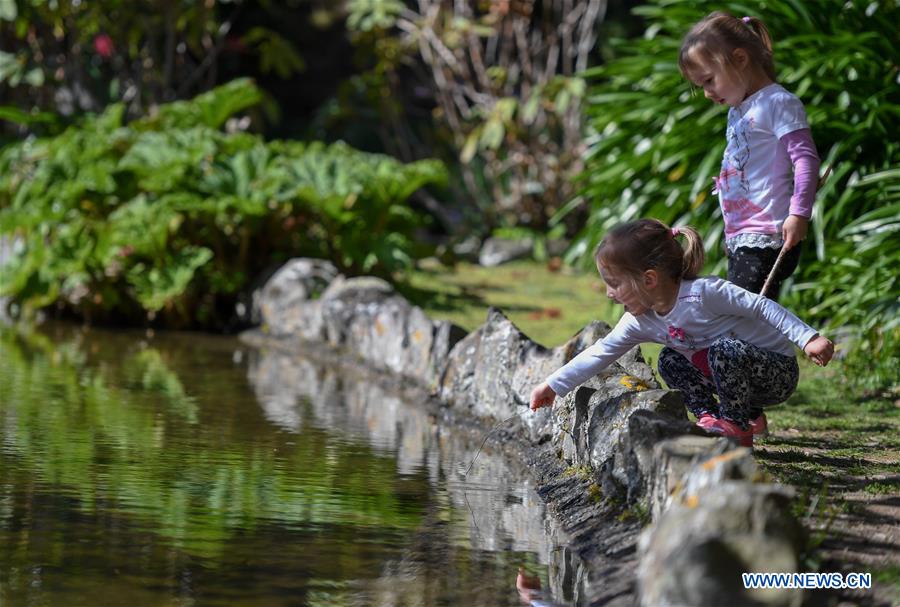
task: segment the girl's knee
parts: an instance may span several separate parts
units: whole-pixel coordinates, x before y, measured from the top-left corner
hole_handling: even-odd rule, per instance
[[[684,357],[673,349],[665,346],[660,352],[657,363],[659,373],[662,375],[664,380],[669,381],[667,376],[672,377],[679,367],[682,359],[684,361]]]
[[[723,358],[732,359],[742,350],[743,342],[735,338],[727,337],[719,337],[713,342],[709,348],[708,357],[709,362],[712,366],[718,360],[722,360]]]

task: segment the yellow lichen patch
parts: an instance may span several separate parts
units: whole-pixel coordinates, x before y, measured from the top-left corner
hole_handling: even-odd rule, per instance
[[[696,508],[699,504],[699,498],[695,493],[686,497],[683,502],[686,507],[691,508]]]
[[[738,449],[733,449],[721,455],[711,458],[703,463],[701,467],[705,470],[710,470],[726,462],[743,456],[746,452],[746,450]]]
[[[631,390],[642,391],[650,388],[644,381],[639,378],[629,375],[625,375],[619,380],[620,384]]]
[[[379,336],[384,335],[385,331],[384,325],[378,320],[376,320],[374,324],[374,328],[376,332]]]
[[[423,336],[421,331],[419,330],[414,331],[414,332],[412,336],[412,340],[414,343],[418,343],[422,341]]]

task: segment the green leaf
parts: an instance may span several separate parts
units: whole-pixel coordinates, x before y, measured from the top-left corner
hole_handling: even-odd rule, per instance
[[[196,271],[214,257],[211,250],[201,247],[187,247],[182,250],[172,254],[165,259],[165,263],[151,266],[143,263],[136,264],[127,273],[128,282],[135,288],[136,296],[146,310],[157,311],[185,292]]]

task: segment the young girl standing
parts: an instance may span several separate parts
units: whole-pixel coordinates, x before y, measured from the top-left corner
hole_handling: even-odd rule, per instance
[[[531,392],[531,409],[552,405],[555,396],[564,396],[638,344],[649,342],[665,345],[659,356],[658,371],[669,387],[683,391],[686,406],[698,419],[698,425],[709,431],[736,438],[742,445],[752,446],[753,434],[764,430],[763,407],[785,401],[795,389],[800,374],[793,347],[798,346],[821,367],[827,364],[834,353],[833,343],[777,303],[720,278],[696,276],[704,262],[702,240],[694,227],[670,228],[658,220],[642,219],[618,226],[608,233],[595,251],[595,260],[610,299],[625,306],[626,313],[611,332],[575,357]],[[683,250],[677,236],[683,236],[688,246]]]
[[[723,12],[714,12],[695,25],[685,37],[680,49],[679,64],[682,74],[695,85],[703,89],[706,97],[716,103],[730,106],[727,123],[727,143],[719,176],[715,180],[725,225],[725,243],[728,256],[728,280],[759,294],[783,247],[785,254],[767,294],[776,301],[782,283],[796,269],[800,255],[799,244],[806,236],[817,185],[820,161],[811,135],[803,105],[798,98],[776,83],[771,41],[767,28],[759,19],[748,17],[738,18]]]

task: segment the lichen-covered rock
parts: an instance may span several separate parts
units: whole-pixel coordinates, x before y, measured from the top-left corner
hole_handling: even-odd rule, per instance
[[[804,541],[803,528],[791,512],[792,489],[782,485],[758,484],[741,481],[725,481],[714,487],[707,487],[693,498],[671,506],[655,523],[643,532],[639,541],[639,560],[638,577],[640,604],[649,607],[681,606],[690,605],[799,606],[803,600],[802,591],[794,589],[745,590],[740,575],[747,572],[799,572],[803,565],[797,560]]]
[[[323,336],[319,320],[318,305],[312,303],[338,276],[338,271],[330,261],[318,259],[298,258],[287,262],[270,277],[263,287],[253,294],[251,320],[262,322],[271,335],[282,336],[299,333],[309,340],[321,340]],[[316,326],[310,327],[311,322]]]
[[[421,310],[397,294],[389,283],[377,277],[344,278],[337,273],[328,261],[298,259],[290,262],[275,274],[263,289],[260,304],[266,332],[274,336],[292,336],[306,342],[326,344],[375,368],[412,379],[426,386],[435,386],[442,373],[450,350],[465,334],[462,329],[446,321],[433,321]],[[320,291],[321,295],[316,299],[309,298]]]
[[[648,472],[646,480],[646,495],[652,520],[657,520],[675,499],[684,494],[688,477],[691,476],[691,487],[688,492],[696,492],[704,486],[711,486],[722,480],[729,479],[737,480],[752,478],[756,472],[756,466],[748,449],[735,449],[732,442],[722,437],[691,435],[683,435],[675,438],[663,440],[654,445],[652,457],[654,464]],[[730,466],[744,466],[748,457],[751,463],[747,470],[733,471]],[[691,474],[700,462],[712,461],[701,468],[695,479]]]
[[[485,323],[456,344],[450,353],[447,365],[438,390],[439,398],[477,417],[502,420],[517,414],[522,415],[529,407],[522,385],[517,391],[514,381],[517,368],[529,359],[536,359],[538,368],[551,364],[552,352],[531,340],[524,334],[496,308],[491,308]]]

